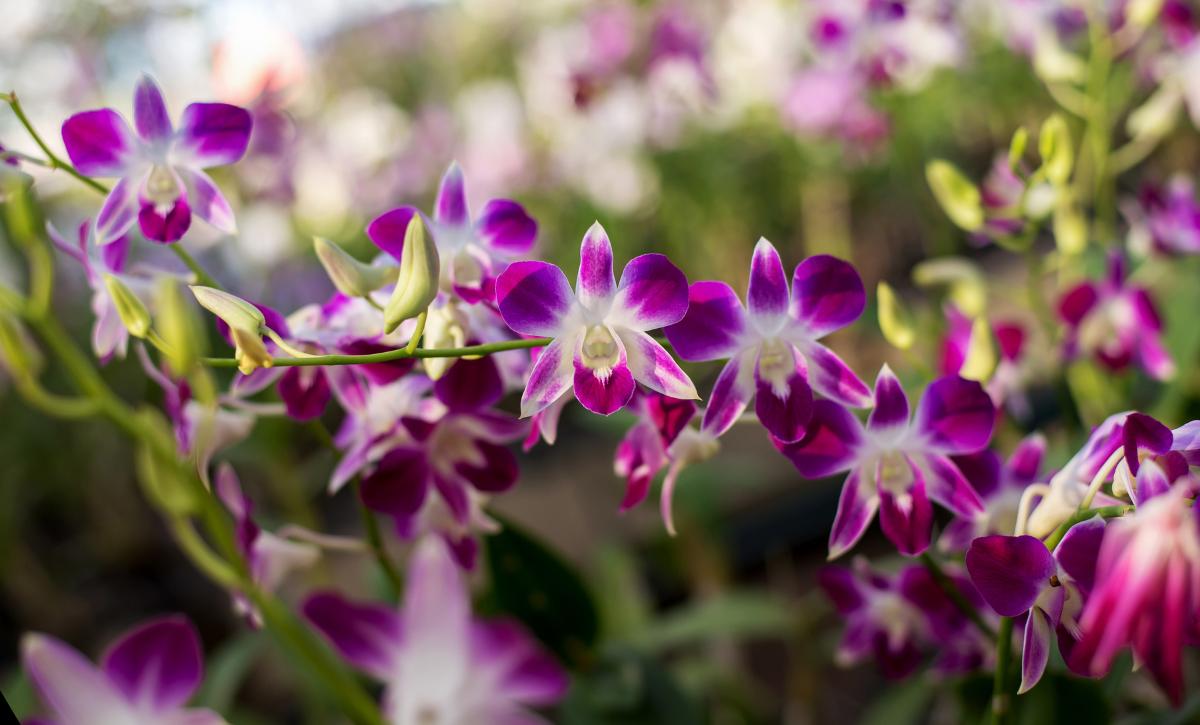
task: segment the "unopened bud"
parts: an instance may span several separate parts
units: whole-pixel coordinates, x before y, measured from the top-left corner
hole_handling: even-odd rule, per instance
[[[877,288],[878,320],[880,328],[886,340],[895,347],[902,350],[910,349],[915,341],[915,332],[910,314],[888,283],[880,281]]]
[[[232,330],[240,330],[260,334],[266,323],[262,311],[250,303],[234,295],[215,288],[193,285],[190,289],[201,306],[208,310],[228,324]]]
[[[417,316],[428,308],[437,296],[440,276],[440,265],[438,251],[433,241],[428,239],[420,216],[414,215],[406,231],[399,273],[393,294],[384,311],[384,331],[389,334],[402,322]]]
[[[167,358],[173,374],[178,377],[186,376],[194,367],[205,350],[205,336],[194,310],[181,293],[178,282],[173,277],[165,275],[160,278],[155,294],[154,302],[158,317],[158,331],[168,351]]]
[[[1067,198],[1060,201],[1055,209],[1053,221],[1053,232],[1058,250],[1064,255],[1071,256],[1079,254],[1085,250],[1088,240],[1087,223],[1080,210],[1071,199]]]
[[[1057,185],[1062,186],[1069,180],[1074,162],[1074,153],[1069,129],[1065,118],[1059,114],[1054,114],[1043,123],[1039,135],[1039,150],[1043,163],[1042,167],[1048,180]]]
[[[133,337],[141,339],[145,338],[151,329],[151,317],[144,303],[128,286],[117,277],[107,273],[104,277],[104,283],[110,297],[123,324]]]
[[[1015,172],[1018,168],[1027,148],[1028,142],[1028,131],[1022,126],[1015,131],[1010,143],[1008,154],[1008,161],[1010,168]]]
[[[926,168],[926,177],[933,194],[948,217],[958,226],[967,231],[975,231],[982,227],[984,220],[981,194],[976,186],[951,164],[942,160],[936,160],[929,163]]]
[[[964,360],[958,374],[965,379],[986,382],[991,376],[996,367],[997,357],[991,328],[986,319],[982,316],[975,319],[973,323]]]
[[[351,297],[363,297],[392,281],[395,276],[395,268],[375,266],[364,264],[356,259],[334,242],[318,237],[314,237],[314,250],[319,260],[330,279],[339,291]]]
[[[428,315],[424,332],[423,345],[426,349],[451,348],[462,347],[466,342],[464,322],[456,304],[451,301],[446,304],[431,310]],[[422,364],[427,376],[434,381],[440,379],[457,360],[456,358],[424,358]]]

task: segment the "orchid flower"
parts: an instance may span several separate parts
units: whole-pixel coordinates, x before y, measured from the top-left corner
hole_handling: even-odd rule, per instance
[[[1127,284],[1124,260],[1117,251],[1110,256],[1108,275],[1102,282],[1085,281],[1070,289],[1059,301],[1059,314],[1067,325],[1066,352],[1070,356],[1080,353],[1094,356],[1100,363],[1115,371],[1122,370],[1135,361],[1151,376],[1160,380],[1170,379],[1175,374],[1175,366],[1162,341],[1162,321],[1149,292],[1141,287]]]
[[[91,340],[93,351],[102,364],[110,361],[113,357],[124,358],[128,348],[129,333],[120,317],[115,303],[104,282],[105,275],[115,275],[132,288],[136,287],[148,299],[150,291],[142,279],[126,274],[129,240],[127,236],[121,236],[96,250],[90,246],[96,242],[90,232],[91,226],[89,222],[83,222],[78,229],[77,244],[70,244],[51,223],[47,223],[47,234],[57,249],[81,264],[92,293],[91,305],[94,317]]]
[[[951,456],[952,461],[979,495],[984,509],[970,517],[957,517],[946,525],[938,541],[939,548],[945,551],[965,551],[972,541],[981,536],[1013,532],[1021,499],[1026,488],[1037,481],[1046,449],[1046,438],[1036,433],[1028,436],[1018,443],[1007,461],[1002,462],[995,452],[987,449],[974,453]]]
[[[714,281],[696,282],[690,287],[688,312],[680,322],[665,329],[669,340],[682,359],[690,361],[729,359],[714,386],[704,420],[704,427],[719,437],[737,420],[753,398],[757,416],[773,437],[789,443],[800,439],[812,412],[813,389],[843,404],[861,408],[870,404],[870,390],[842,360],[817,340],[857,320],[865,305],[865,295],[860,277],[850,264],[825,254],[808,258],[795,268],[790,294],[781,258],[770,242],[761,238],[753,251],[746,309],[728,284]]]
[[[313,595],[303,605],[304,615],[347,662],[384,683],[382,708],[385,719],[393,725],[417,725],[435,722],[441,725],[475,725],[479,723],[544,723],[530,709],[554,704],[564,696],[568,685],[565,673],[516,622],[505,620],[481,620],[473,617],[467,584],[444,544],[434,537],[420,540],[409,563],[404,603],[399,612],[379,605],[353,603],[332,592]]]
[[[509,260],[528,253],[536,240],[537,224],[517,202],[506,199],[493,199],[485,205],[479,218],[473,220],[468,209],[463,172],[455,162],[445,172],[439,189],[433,218],[426,220],[439,253],[442,273],[441,286],[444,292],[455,295],[468,303],[491,302],[494,298],[495,277]],[[367,235],[376,246],[400,261],[405,234],[412,217],[421,213],[413,207],[404,206],[387,212],[373,220],[367,228]]]
[[[1028,535],[1015,536],[995,535],[981,537],[972,542],[966,554],[966,567],[973,583],[988,605],[1001,616],[1012,617],[1027,615],[1023,636],[1022,677],[1019,694],[1029,691],[1042,677],[1049,659],[1053,632],[1059,630],[1059,640],[1065,644],[1080,639],[1080,626],[1078,620],[1084,598],[1096,583],[1095,573],[1096,559],[1105,531],[1105,521],[1096,517],[1071,528],[1052,553],[1039,539]]]
[[[514,262],[497,280],[497,301],[502,316],[511,329],[520,334],[554,338],[539,355],[520,403],[523,418],[543,410],[571,389],[585,409],[607,416],[626,406],[639,382],[654,391],[678,399],[698,399],[693,383],[674,360],[647,332],[678,322],[687,310],[687,283],[684,274],[662,254],[646,254],[632,259],[623,270],[619,284],[614,283],[612,249],[605,230],[597,222],[589,230],[582,241],[580,269],[574,293],[561,269],[543,261]]]
[[[22,639],[21,654],[24,667],[49,712],[49,718],[41,721],[59,725],[78,725],[84,723],[120,723],[124,725],[222,725],[226,720],[208,709],[189,709],[184,707],[202,682],[202,654],[198,637],[192,624],[180,616],[170,616],[149,621],[126,633],[110,646],[98,668],[84,658],[78,651],[49,635],[32,633]]]
[[[692,401],[676,399],[653,393],[645,394],[637,393],[631,407],[637,408],[638,422],[628,430],[616,449],[614,460],[614,470],[617,475],[625,478],[627,482],[625,495],[620,505],[620,511],[625,512],[643,501],[655,476],[669,464],[668,449],[686,427],[696,412],[696,406]]]
[[[223,233],[235,233],[234,215],[228,201],[203,169],[235,163],[244,155],[249,140],[252,122],[248,110],[224,103],[193,103],[184,109],[178,129],[173,126],[160,89],[151,77],[143,75],[135,88],[133,105],[136,136],[120,113],[108,108],[79,112],[63,122],[62,139],[72,163],[83,175],[118,178],[96,218],[96,229],[99,245],[107,244],[121,238],[136,221],[146,238],[165,243],[178,241],[190,227],[192,212]]]
[[[1200,510],[1192,506],[1196,482],[1189,474],[1186,482],[1172,482],[1154,461],[1145,461],[1138,472],[1136,487],[1132,493],[1137,510],[1109,523],[1095,566],[1096,584],[1080,618],[1081,639],[1068,658],[1075,667],[1096,677],[1107,672],[1119,650],[1131,645],[1138,662],[1144,665],[1176,706],[1182,703],[1184,692],[1182,654],[1185,643],[1195,641],[1200,634],[1196,624],[1200,606]]]
[[[979,383],[956,377],[942,377],[928,386],[911,421],[908,400],[898,380],[885,364],[875,384],[875,406],[865,428],[848,410],[831,401],[816,401],[805,437],[794,443],[775,442],[805,478],[820,478],[844,471],[851,472],[845,481],[829,542],[829,558],[841,556],[857,542],[880,508],[880,522],[884,532],[902,554],[913,556],[925,551],[930,541],[933,514],[932,499],[961,517],[972,518],[984,510],[980,498],[948,455],[976,452],[988,443],[995,421],[995,409]]]
[[[1148,185],[1143,188],[1135,203],[1123,207],[1130,222],[1130,247],[1144,254],[1152,251],[1167,255],[1194,254],[1200,253],[1200,203],[1197,203],[1193,180],[1184,176],[1175,176],[1164,186]]]

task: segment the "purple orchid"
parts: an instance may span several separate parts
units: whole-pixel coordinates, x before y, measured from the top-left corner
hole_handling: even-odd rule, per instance
[[[1200,510],[1192,506],[1196,482],[1190,475],[1173,483],[1155,461],[1145,461],[1138,472],[1136,488],[1132,491],[1136,512],[1112,521],[1107,527],[1095,566],[1096,584],[1080,618],[1081,639],[1068,658],[1075,668],[1097,677],[1107,672],[1118,652],[1129,646],[1176,706],[1182,703],[1184,692],[1182,653],[1185,643],[1197,641],[1200,631],[1196,624],[1200,606]]]
[[[638,422],[628,430],[616,449],[614,461],[614,472],[625,479],[627,483],[625,495],[620,505],[620,511],[625,512],[642,502],[648,494],[650,485],[657,474],[669,464],[668,450],[695,415],[696,406],[691,400],[680,400],[654,393],[638,393],[632,406],[637,410]]]
[[[1002,461],[994,451],[985,449],[975,453],[951,456],[952,461],[979,495],[984,509],[970,517],[957,517],[946,526],[938,540],[939,548],[946,551],[965,551],[972,541],[982,536],[1014,531],[1021,497],[1028,486],[1037,482],[1046,448],[1046,439],[1040,434],[1029,435],[1017,445],[1007,461]]]
[[[492,301],[494,297],[495,279],[509,260],[528,253],[536,240],[537,223],[518,202],[506,199],[493,199],[486,204],[479,218],[473,220],[468,209],[463,172],[457,163],[452,163],[442,178],[432,219],[426,219],[441,261],[443,291],[453,294],[469,304]],[[399,261],[401,257],[405,233],[412,218],[420,212],[413,207],[405,206],[386,212],[372,221],[367,228],[367,234],[375,245]]]
[[[1080,638],[1079,616],[1084,600],[1095,584],[1096,559],[1105,531],[1104,519],[1098,517],[1073,526],[1051,554],[1041,540],[1029,535],[1014,536],[994,535],[981,537],[972,542],[966,554],[966,567],[975,586],[989,606],[1003,617],[1026,616],[1023,640],[1021,695],[1031,689],[1042,677],[1050,655],[1053,634],[1057,629],[1066,657],[1072,644]]]
[[[1194,254],[1200,253],[1200,203],[1197,203],[1193,180],[1184,176],[1175,176],[1164,186],[1149,184],[1143,188],[1135,203],[1125,209],[1131,225],[1130,245],[1145,251],[1153,250],[1165,255]]]
[[[1115,371],[1122,370],[1135,361],[1151,376],[1160,380],[1170,379],[1175,374],[1175,366],[1162,341],[1162,321],[1148,291],[1141,287],[1127,284],[1125,264],[1120,252],[1110,255],[1108,276],[1101,282],[1084,281],[1071,289],[1059,301],[1059,314],[1067,325],[1066,352],[1070,356],[1080,353],[1094,356],[1100,363]]]
[[[47,234],[57,249],[78,262],[83,268],[88,285],[92,291],[91,307],[95,317],[91,337],[93,352],[103,365],[115,357],[124,358],[128,347],[129,333],[119,315],[116,304],[108,290],[104,280],[105,275],[112,275],[117,277],[146,302],[151,295],[147,278],[126,274],[129,240],[127,236],[120,236],[97,250],[92,247],[95,241],[90,232],[91,226],[88,221],[79,226],[76,245],[69,243],[52,224],[47,223]]]
[[[351,603],[335,593],[320,593],[309,598],[303,605],[304,615],[349,663],[385,683],[382,707],[386,720],[393,723],[438,723],[448,725],[473,725],[477,723],[540,723],[545,722],[528,709],[552,705],[562,698],[568,685],[566,674],[517,623],[507,620],[480,620],[473,617],[467,585],[442,541],[429,537],[418,544],[410,560],[403,606],[399,612],[379,605]]]
[[[75,114],[64,122],[61,136],[74,167],[87,176],[120,178],[109,194],[96,219],[96,231],[100,245],[122,237],[136,221],[146,238],[165,243],[178,241],[189,228],[193,212],[221,232],[235,233],[234,212],[216,184],[202,169],[235,163],[245,154],[253,122],[248,110],[224,103],[193,103],[184,109],[178,129],[174,128],[158,85],[149,76],[143,75],[134,90],[134,133],[121,115],[112,109],[96,109]]]
[[[836,654],[837,662],[845,667],[873,658],[884,676],[890,679],[901,679],[910,675],[930,650],[952,651],[957,655],[972,649],[972,656],[954,659],[979,663],[987,643],[980,643],[973,628],[925,567],[914,565],[907,566],[890,576],[870,569],[864,559],[858,558],[852,568],[832,565],[821,568],[818,582],[847,624]],[[952,581],[969,602],[980,598],[968,580],[959,575],[951,574]]]
[[[812,412],[814,388],[823,395],[855,408],[870,405],[870,390],[842,360],[817,340],[859,318],[865,305],[865,293],[859,275],[850,264],[827,255],[809,257],[795,268],[790,294],[781,258],[769,241],[760,238],[753,255],[745,308],[728,283],[704,280],[690,286],[687,315],[664,331],[677,353],[686,361],[729,360],[715,383],[704,419],[704,427],[717,436],[725,432],[739,417],[753,398],[758,418],[774,438],[791,443],[801,438]]]
[[[199,639],[193,626],[183,616],[170,616],[149,621],[124,634],[105,653],[100,667],[96,667],[73,648],[51,636],[35,633],[24,635],[21,646],[23,664],[49,713],[49,718],[39,721],[56,725],[76,725],[80,723],[120,723],[130,725],[222,725],[226,720],[208,709],[189,709],[184,706],[201,684],[203,665]]]
[[[859,540],[879,509],[882,529],[901,553],[912,556],[924,552],[929,545],[933,514],[932,499],[961,517],[972,518],[985,510],[979,496],[949,456],[977,451],[988,444],[995,421],[995,408],[980,384],[957,377],[942,377],[928,386],[911,421],[908,400],[898,380],[885,364],[875,384],[875,406],[865,428],[848,410],[831,401],[821,400],[814,403],[812,419],[803,438],[795,443],[776,442],[776,446],[806,478],[820,478],[844,471],[851,472],[845,481],[829,542],[831,560],[843,554]]]
[[[252,517],[254,503],[243,491],[236,474],[229,464],[221,464],[215,478],[215,491],[235,520],[237,544],[248,567],[253,582],[263,591],[271,592],[277,589],[290,572],[312,566],[320,555],[319,549],[312,543],[296,541],[260,529]],[[262,625],[261,615],[251,601],[242,592],[238,591],[233,594],[235,610],[257,628]]]
[[[688,306],[686,276],[662,254],[645,254],[631,260],[623,270],[619,284],[614,283],[612,248],[606,233],[597,221],[584,236],[576,288],[573,292],[563,271],[550,263],[535,261],[514,262],[497,281],[497,299],[500,312],[511,329],[520,334],[553,338],[553,342],[539,354],[521,401],[521,415],[526,418],[548,407],[571,388],[582,405],[596,414],[609,415],[624,407],[632,398],[637,382],[670,398],[698,399],[693,383],[661,345],[646,333],[682,320]]]

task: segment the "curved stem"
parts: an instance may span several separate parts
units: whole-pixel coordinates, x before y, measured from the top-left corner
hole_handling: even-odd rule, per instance
[[[544,347],[553,341],[549,338],[537,338],[504,341],[457,348],[431,349],[418,349],[410,353],[406,348],[399,348],[378,353],[358,355],[335,354],[298,358],[273,358],[272,365],[277,367],[304,366],[355,365],[387,362],[411,358],[421,359],[428,358],[455,358],[487,355],[506,351]],[[237,361],[232,358],[210,358],[202,358],[202,363],[211,367],[222,368],[237,367]]]
[[[1,99],[8,103],[14,114],[46,157],[46,164],[50,169],[62,170],[99,193],[106,194],[110,191],[107,186],[81,173],[72,165],[62,159],[53,152],[38,133],[25,113],[15,92],[11,92],[0,97]]]
[[[970,603],[933,557],[927,551],[919,555],[922,563],[930,573],[938,585],[962,613],[985,635],[990,639],[995,639],[997,635],[995,630],[984,620],[975,606]]]
[[[195,260],[179,242],[176,242],[168,245],[174,254],[185,264],[195,277],[197,283],[206,286],[216,289],[222,289],[221,285]]]
[[[30,405],[51,416],[67,419],[80,419],[98,415],[100,410],[95,400],[88,398],[72,397],[59,395],[45,390],[35,378],[28,377],[14,379],[14,387],[20,396]]]
[[[417,318],[416,327],[411,338],[405,348],[406,352],[411,355],[416,351],[424,331],[426,325],[428,310],[423,310]]]

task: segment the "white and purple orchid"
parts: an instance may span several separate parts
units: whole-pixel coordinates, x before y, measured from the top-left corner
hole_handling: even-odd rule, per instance
[[[101,245],[122,237],[136,222],[147,239],[165,243],[178,241],[190,227],[193,213],[227,235],[236,232],[233,211],[218,186],[202,169],[235,163],[243,156],[249,141],[252,123],[248,110],[224,103],[193,103],[185,108],[178,128],[174,128],[161,92],[152,78],[143,74],[135,88],[133,106],[135,134],[121,114],[109,108],[80,112],[67,119],[62,126],[63,141],[72,163],[83,174],[95,177],[119,178],[96,217],[96,234]]]
[[[57,249],[79,263],[83,268],[88,286],[92,291],[91,305],[94,316],[91,340],[94,354],[102,363],[106,363],[115,357],[124,358],[128,348],[129,333],[121,319],[115,302],[104,281],[106,275],[118,276],[127,286],[148,294],[146,279],[126,274],[129,245],[129,238],[123,235],[96,249],[89,221],[79,225],[76,244],[70,244],[52,224],[47,223],[47,234]]]
[[[510,260],[529,252],[537,238],[537,223],[518,202],[506,199],[494,199],[486,203],[479,218],[472,219],[467,203],[464,174],[455,162],[445,172],[438,192],[433,218],[425,218],[441,258],[441,290],[471,304],[494,301],[495,278]],[[413,207],[405,206],[389,211],[374,219],[367,227],[367,235],[376,246],[399,261],[402,253],[405,234],[412,218],[422,213]]]
[[[971,517],[957,517],[946,525],[938,541],[939,550],[964,552],[977,537],[1014,531],[1021,499],[1026,488],[1038,480],[1046,448],[1046,438],[1036,432],[1020,441],[1007,460],[1003,462],[995,451],[986,449],[973,453],[951,456],[952,460],[979,496],[984,509]]]
[[[383,715],[391,725],[477,725],[481,723],[545,723],[532,709],[552,705],[564,696],[568,684],[565,672],[517,623],[507,620],[482,620],[473,618],[467,584],[445,545],[438,538],[424,538],[417,546],[409,563],[403,607],[398,611],[378,605],[352,603],[334,592],[314,594],[303,604],[304,615],[349,663],[384,683]]]
[[[542,350],[532,371],[521,402],[521,417],[531,416],[551,405],[570,389],[585,408],[600,415],[610,415],[628,404],[639,382],[654,391],[677,399],[698,399],[694,384],[664,348],[646,332],[680,322],[688,308],[686,276],[662,254],[645,254],[632,259],[623,270],[619,284],[614,281],[612,248],[605,230],[596,222],[583,238],[577,284],[573,292],[563,271],[553,264],[537,261],[514,262],[497,280],[497,306],[508,326],[519,334],[553,338],[551,344]]]
[[[119,723],[123,725],[221,725],[226,722],[221,716],[207,709],[186,708],[186,704],[202,682],[203,661],[199,639],[193,626],[183,616],[169,616],[149,621],[128,632],[111,645],[98,668],[70,646],[49,635],[34,633],[25,635],[21,644],[22,662],[49,714],[38,722],[56,725],[79,725],[87,723]]]
[[[942,377],[929,385],[917,406],[915,417],[910,420],[909,402],[897,378],[885,364],[875,384],[875,405],[866,427],[844,407],[825,399],[814,403],[812,419],[802,439],[794,443],[775,442],[805,478],[820,478],[844,471],[850,472],[844,484],[829,542],[829,558],[841,556],[858,542],[878,510],[883,531],[902,554],[913,556],[924,552],[929,545],[933,520],[932,499],[960,517],[972,518],[985,510],[979,496],[949,456],[977,451],[988,444],[995,422],[995,408],[980,384],[957,377]]]
[[[1085,598],[1095,584],[1096,557],[1105,534],[1105,521],[1096,517],[1071,528],[1051,553],[1038,538],[1027,535],[1014,536],[990,535],[974,539],[966,553],[966,567],[973,583],[988,605],[1001,616],[1012,617],[1025,616],[1022,659],[1020,695],[1032,689],[1043,676],[1052,647],[1052,638],[1056,631],[1065,659],[1081,635],[1079,619]]]
[[[1071,288],[1059,301],[1059,314],[1068,327],[1065,342],[1067,356],[1090,355],[1111,370],[1121,371],[1135,361],[1152,377],[1161,381],[1171,378],[1175,372],[1175,365],[1162,341],[1162,320],[1147,289],[1127,283],[1124,259],[1119,251],[1110,255],[1107,278],[1099,282],[1085,281]]]
[[[790,292],[779,253],[766,239],[759,239],[752,260],[745,308],[728,283],[704,280],[690,285],[687,315],[664,331],[676,352],[686,361],[729,360],[715,383],[704,419],[704,428],[718,436],[730,428],[753,399],[758,418],[774,438],[791,443],[801,438],[812,412],[814,390],[845,405],[862,408],[870,404],[870,390],[840,358],[817,340],[857,320],[865,306],[865,295],[860,276],[849,263],[824,254],[805,259],[795,268]]]

